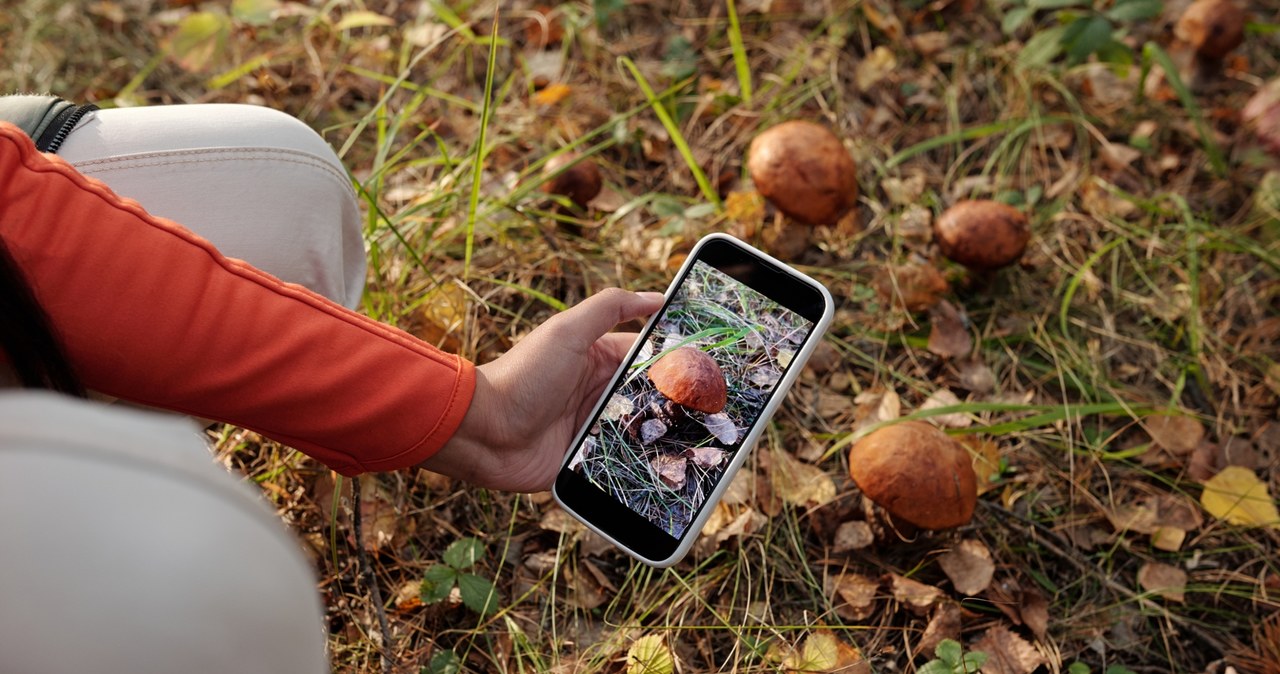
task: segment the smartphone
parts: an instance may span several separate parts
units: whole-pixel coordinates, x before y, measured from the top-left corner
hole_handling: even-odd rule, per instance
[[[664,305],[649,321],[570,447],[552,490],[558,504],[593,530],[646,564],[662,568],[676,563],[687,553],[719,500],[831,321],[833,310],[832,296],[820,283],[743,242],[724,234],[712,234],[697,242],[666,293]]]

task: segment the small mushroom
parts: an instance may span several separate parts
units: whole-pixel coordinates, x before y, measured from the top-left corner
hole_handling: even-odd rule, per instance
[[[974,514],[977,499],[976,476],[967,450],[936,427],[920,421],[907,421],[879,429],[860,439],[851,449],[849,459],[851,476],[866,497],[883,508],[894,518],[924,529],[937,530],[956,527],[968,523]]]
[[[599,169],[591,159],[583,159],[575,153],[563,153],[551,158],[544,166],[543,172],[545,176],[553,176],[543,186],[544,191],[566,197],[580,207],[584,207],[599,194],[602,188],[602,180]]]
[[[1199,57],[1214,60],[1220,60],[1243,42],[1246,17],[1244,10],[1232,0],[1195,0],[1183,13],[1175,26],[1175,36],[1190,45]]]
[[[686,408],[706,413],[722,412],[727,403],[727,385],[721,368],[711,356],[699,349],[692,347],[681,347],[671,351],[660,358],[649,367],[647,374],[657,390],[671,401]]]
[[[791,218],[812,225],[833,224],[855,205],[857,196],[856,165],[838,137],[823,125],[803,120],[793,120],[773,126],[754,138],[749,148],[747,167],[758,192]]]
[[[1022,255],[1030,238],[1027,217],[1021,212],[1005,203],[989,200],[965,200],[957,203],[948,209],[934,222],[934,237],[943,255],[950,259],[967,267],[979,270],[993,270],[1016,262]]]

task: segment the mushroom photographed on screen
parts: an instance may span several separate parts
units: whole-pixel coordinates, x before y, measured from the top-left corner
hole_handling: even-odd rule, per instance
[[[683,415],[676,406],[709,414],[722,411],[727,403],[727,385],[721,368],[711,356],[699,349],[685,346],[677,348],[665,354],[650,366],[647,372],[649,379],[670,404],[664,405],[664,410],[670,417],[679,419]]]
[[[969,523],[975,511],[977,499],[977,482],[969,453],[961,444],[936,427],[920,421],[907,421],[878,429],[857,441],[849,452],[850,475],[866,497],[886,511],[895,522],[903,522],[922,529],[939,530],[957,527]]]

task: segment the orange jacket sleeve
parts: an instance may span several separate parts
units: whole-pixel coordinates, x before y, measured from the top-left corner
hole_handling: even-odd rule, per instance
[[[429,457],[449,439],[467,411],[474,388],[474,367],[469,361],[442,352],[409,335],[344,308],[300,286],[285,283],[241,261],[224,257],[209,243],[176,223],[149,215],[138,203],[116,196],[104,184],[83,176],[62,160],[37,152],[27,136],[10,124],[0,123],[0,234],[26,276],[87,387],[118,398],[240,425],[308,453],[343,474],[408,467]]]

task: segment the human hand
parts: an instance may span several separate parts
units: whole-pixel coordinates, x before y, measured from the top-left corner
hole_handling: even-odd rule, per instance
[[[607,332],[621,322],[650,315],[662,306],[663,296],[659,293],[633,293],[614,288],[604,290],[543,323],[501,357],[476,368],[476,387],[471,404],[457,431],[441,450],[418,466],[482,486],[506,491],[529,492],[546,490],[551,486],[572,440],[633,343],[637,335]]]

